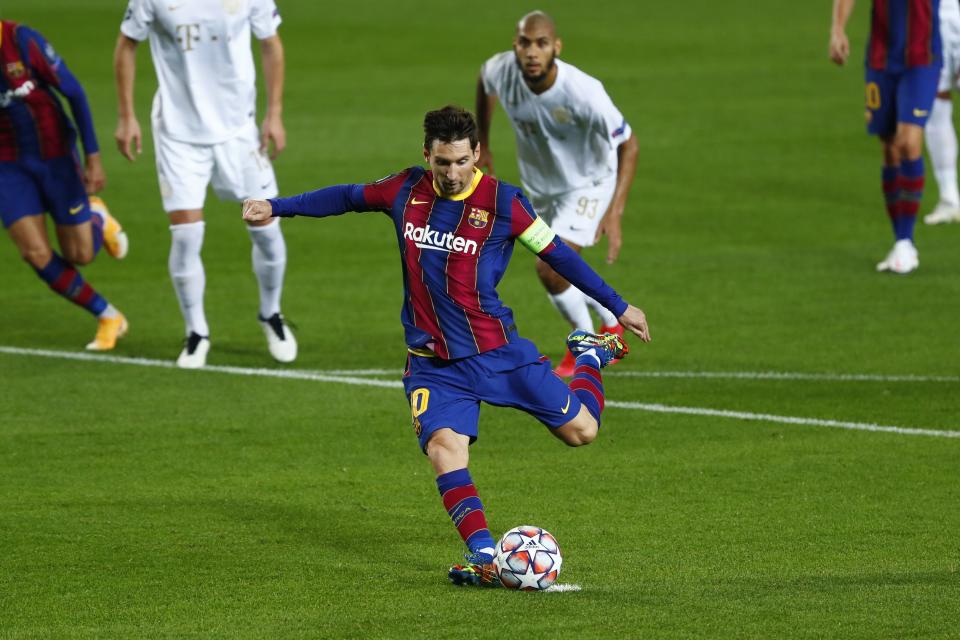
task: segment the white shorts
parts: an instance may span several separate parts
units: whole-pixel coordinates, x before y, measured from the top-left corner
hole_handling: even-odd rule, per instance
[[[949,24],[943,23],[941,28],[943,60],[937,92],[950,92],[960,86],[958,79],[960,75],[960,24]]]
[[[252,118],[245,130],[232,139],[213,145],[198,145],[172,139],[162,132],[158,122],[152,123],[158,178],[164,211],[203,209],[208,184],[212,184],[215,193],[221,200],[240,201],[246,198],[274,198],[278,193],[275,175],[268,157],[260,152],[259,130]]]
[[[537,214],[545,220],[560,238],[582,247],[592,246],[597,229],[613,197],[616,185],[616,176],[612,175],[595,182],[592,186],[557,195],[546,196],[527,189],[529,199]]]

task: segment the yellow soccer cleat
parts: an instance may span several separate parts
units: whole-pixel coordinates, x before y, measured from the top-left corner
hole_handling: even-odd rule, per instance
[[[98,328],[94,340],[86,345],[86,349],[92,351],[105,351],[112,350],[115,346],[118,339],[124,337],[128,331],[129,325],[124,315],[118,312],[115,317],[101,318],[98,321]]]
[[[90,207],[95,215],[99,215],[103,221],[103,225],[104,247],[109,255],[117,259],[122,259],[128,254],[128,238],[119,222],[110,213],[106,205],[102,199],[96,196],[89,196]]]

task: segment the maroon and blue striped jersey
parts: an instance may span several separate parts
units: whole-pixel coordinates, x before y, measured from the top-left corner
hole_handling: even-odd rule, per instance
[[[455,198],[441,197],[435,187],[432,173],[420,167],[413,167],[374,183],[335,186],[287,198],[270,199],[274,216],[309,215],[319,217],[354,211],[382,211],[392,218],[402,259],[404,299],[401,316],[408,348],[418,352],[425,349],[444,359],[457,359],[490,351],[519,339],[512,311],[500,301],[496,288],[505,271],[517,239],[549,264],[562,276],[620,317],[628,306],[578,255],[561,241],[537,215],[520,189],[477,171],[469,189]]]
[[[74,153],[76,134],[74,128],[54,90],[68,99],[86,154],[97,153],[98,147],[88,102],[81,86],[49,43],[37,32],[28,27],[7,21],[0,21],[0,161],[17,161],[23,159],[47,159],[63,157]]]
[[[866,66],[871,69],[895,72],[909,67],[939,65],[942,60],[942,45],[939,21],[939,0],[872,0],[871,25],[866,54]]]

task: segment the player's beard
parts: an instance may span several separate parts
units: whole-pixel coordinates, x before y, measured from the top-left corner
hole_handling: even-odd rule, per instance
[[[517,56],[516,61],[521,71],[521,73],[525,81],[531,84],[538,84],[544,81],[554,68],[555,64],[556,54],[554,53],[544,67],[542,73],[535,76],[528,75],[525,70],[521,60]]]

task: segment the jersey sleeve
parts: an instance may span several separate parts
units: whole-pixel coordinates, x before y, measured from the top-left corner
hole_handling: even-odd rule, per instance
[[[628,305],[616,291],[609,285],[573,250],[557,237],[550,227],[535,212],[523,193],[518,193],[513,200],[511,211],[511,234],[525,247],[536,254],[569,282],[604,306],[619,318],[626,310]]]
[[[120,28],[121,33],[130,38],[137,41],[142,41],[148,38],[154,17],[154,8],[151,0],[130,0]]]
[[[480,75],[483,85],[485,93],[489,96],[498,96],[500,80],[505,56],[512,56],[512,52],[505,52],[495,55],[488,59],[481,67]]]
[[[411,168],[391,175],[374,182],[363,185],[363,199],[370,210],[388,211],[392,209],[395,200],[411,172]]]
[[[17,38],[22,57],[36,74],[46,85],[55,89],[67,99],[86,154],[98,153],[99,149],[89,105],[86,95],[81,85],[49,42],[39,32],[22,25],[17,28]]]
[[[252,0],[250,18],[251,28],[254,35],[258,40],[263,40],[276,35],[278,28],[282,21],[278,8],[273,0]]]
[[[592,125],[598,133],[610,141],[613,147],[618,147],[630,138],[632,131],[625,118],[613,102],[601,84],[598,91],[589,92]]]

